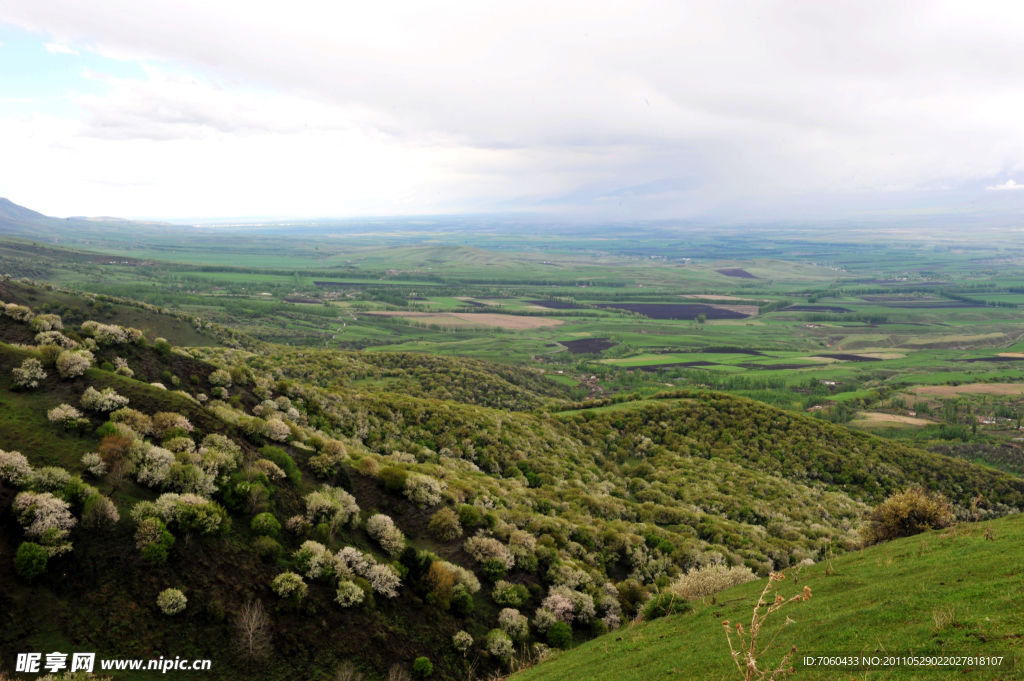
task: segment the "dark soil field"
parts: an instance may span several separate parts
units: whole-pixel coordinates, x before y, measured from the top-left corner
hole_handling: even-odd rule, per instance
[[[764,364],[744,363],[744,364],[737,365],[747,369],[756,370],[789,370],[806,368],[814,365],[808,364]]]
[[[610,304],[599,304],[595,306],[604,309],[619,309],[641,314],[652,319],[663,320],[694,320],[703,313],[708,320],[745,319],[751,315],[701,304],[662,304],[656,303],[646,304],[642,303],[628,304],[612,303]]]
[[[759,278],[743,269],[735,268],[731,269],[716,270],[717,272],[726,276],[731,277],[750,279],[757,279]]]
[[[559,343],[567,348],[570,353],[575,354],[596,354],[619,344],[607,338],[585,338],[583,339],[568,341],[559,341]]]
[[[284,298],[284,302],[292,303],[309,304],[319,304],[323,302],[319,300],[309,298],[293,297]]]
[[[913,303],[887,303],[879,304],[880,307],[891,308],[914,309],[946,309],[969,308],[976,308],[985,307],[984,304],[950,300],[950,301]]]
[[[810,312],[833,313],[847,313],[852,311],[850,309],[838,306],[801,305],[795,305],[784,308],[780,311],[795,312]]]
[[[528,303],[550,309],[560,310],[577,309],[583,309],[582,307],[569,302],[553,300],[527,300]]]
[[[720,366],[720,364],[706,361],[695,361],[691,362],[681,362],[639,366],[635,368],[648,373],[653,373],[663,369],[700,367],[715,366]]]
[[[991,357],[945,360],[949,362],[964,362],[968,363],[985,362],[1017,362],[1024,361],[1024,358],[1016,357],[1011,357],[993,356]]]
[[[858,362],[872,362],[883,361],[877,358],[860,355],[850,354],[834,354],[816,353],[815,356],[845,361]]]

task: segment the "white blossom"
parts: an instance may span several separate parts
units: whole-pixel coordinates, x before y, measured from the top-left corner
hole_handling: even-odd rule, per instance
[[[367,532],[392,556],[397,556],[405,548],[405,538],[402,532],[395,526],[393,521],[389,516],[382,514],[375,514],[366,522]]]
[[[29,481],[32,474],[32,469],[27,460],[20,452],[0,450],[0,482],[20,487]]]

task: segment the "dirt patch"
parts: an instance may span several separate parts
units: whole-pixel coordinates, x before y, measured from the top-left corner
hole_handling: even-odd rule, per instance
[[[879,358],[871,355],[847,354],[829,354],[819,353],[816,357],[840,361],[861,362],[868,362],[883,361]],[[807,358],[811,360],[816,358]],[[879,353],[871,353],[875,355]]]
[[[1006,352],[1008,353],[998,353],[998,356],[1003,357],[1010,357],[1024,359],[1024,353],[1012,353]]]
[[[768,302],[761,299],[756,299],[737,297],[737,296],[713,294],[687,294],[685,295],[681,295],[682,298],[712,300],[755,300],[758,302]]]
[[[698,316],[704,314],[707,320],[744,319],[752,315],[740,312],[735,309],[745,306],[729,306],[702,304],[688,304],[630,303],[624,304],[612,303],[610,304],[599,304],[595,306],[604,309],[618,309],[638,313],[655,320],[696,320]],[[749,305],[756,313],[757,308]]]
[[[893,352],[863,352],[858,354],[858,356],[863,357],[874,358],[880,360],[889,360],[902,359],[908,356],[905,354]]]
[[[619,344],[607,338],[585,338],[583,339],[568,341],[558,341],[561,345],[566,347],[569,352],[573,354],[595,354]]]
[[[945,385],[941,386],[920,386],[913,389],[914,393],[918,395],[928,395],[950,397],[959,394],[983,394],[1006,395],[1024,395],[1024,384],[1018,383],[994,383],[992,384],[968,384],[956,386]]]
[[[743,269],[737,268],[732,269],[726,269],[716,270],[718,273],[728,277],[751,279],[757,279],[759,278]]]
[[[873,412],[860,412],[857,418],[851,422],[851,425],[858,425],[862,427],[889,427],[899,424],[914,426],[923,426],[934,425],[934,422],[923,419],[907,416]]]
[[[369,312],[363,314],[370,316],[394,316],[434,324],[465,327],[478,325],[489,326],[513,330],[524,330],[557,326],[564,322],[558,319],[483,313],[444,313],[389,311]]]
[[[974,358],[970,358],[946,360],[948,362],[963,362],[967,363],[988,362],[1000,363],[1005,362],[1015,362],[1024,361],[1024,357],[1007,356],[1002,355],[997,356]]]

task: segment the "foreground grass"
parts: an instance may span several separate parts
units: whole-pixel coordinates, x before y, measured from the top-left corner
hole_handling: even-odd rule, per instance
[[[796,669],[792,679],[921,679],[955,678],[1024,679],[1024,514],[995,521],[930,532],[833,559],[836,575],[826,576],[824,562],[801,571],[798,584],[793,584],[791,569],[779,592],[788,597],[809,584],[814,596],[809,602],[789,605],[765,625],[765,641],[789,615],[795,622],[782,631],[771,651],[760,660],[762,669],[778,662],[784,652],[795,645],[799,656],[819,654],[899,655],[970,654],[1017,656],[1014,671],[978,672],[911,670],[885,671]],[[765,579],[717,594],[717,598],[697,605],[692,612],[630,626],[591,641],[514,677],[517,681],[692,679],[741,679],[730,658],[721,623],[726,620],[749,627],[752,608],[765,584]]]

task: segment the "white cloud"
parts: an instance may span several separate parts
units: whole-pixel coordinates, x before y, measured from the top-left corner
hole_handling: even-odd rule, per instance
[[[1014,65],[1024,59],[1024,5],[843,2],[823,4],[725,1],[717,3],[633,2],[607,0],[341,3],[303,0],[283,4],[218,0],[128,0],[0,2],[0,20],[109,56],[159,64],[140,79],[104,80],[105,92],[75,98],[83,117],[72,125],[28,128],[36,136],[112,159],[109,182],[118,183],[117,168],[131,167],[180,192],[171,203],[135,190],[97,194],[97,169],[85,155],[67,159],[78,173],[61,192],[37,192],[49,202],[109,201],[102,213],[218,214],[387,212],[400,205],[411,211],[478,210],[511,206],[567,207],[603,216],[621,202],[625,216],[702,216],[742,210],[765,218],[782,214],[804,196],[895,195],[982,186],[1024,167],[1024,97]],[[259,159],[257,185],[277,188],[266,196],[231,181],[209,183],[208,169],[251,176],[241,159]],[[150,166],[183,163],[169,179]],[[50,185],[46,175],[17,181]],[[149,210],[139,204],[143,195],[157,203]]]
[[[51,54],[65,54],[79,56],[78,52],[65,44],[54,42],[44,44],[44,48]]]
[[[1004,191],[1007,190],[1020,190],[1024,189],[1024,184],[1018,184],[1012,179],[1008,179],[1005,183],[986,187],[986,190]]]

